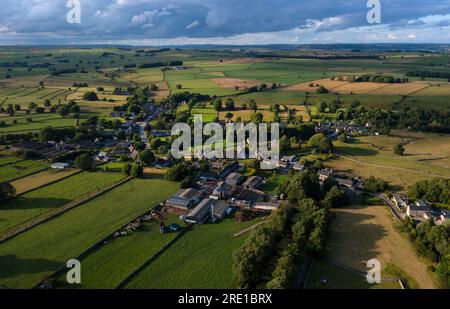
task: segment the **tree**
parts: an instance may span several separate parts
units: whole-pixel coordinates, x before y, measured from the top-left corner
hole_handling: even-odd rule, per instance
[[[388,188],[388,184],[383,180],[378,178],[376,178],[373,176],[369,177],[371,178],[365,180],[364,184],[364,188],[368,191],[374,193],[384,192]]]
[[[256,123],[259,124],[257,123],[262,123],[263,121],[263,114],[259,112],[253,114],[251,120],[252,118],[252,122]]]
[[[284,135],[280,138],[279,142],[280,152],[284,152],[289,150],[291,149],[291,145],[290,141],[286,135]]]
[[[99,100],[97,94],[95,92],[91,91],[87,92],[83,95],[83,100],[90,101],[97,101]]]
[[[80,113],[80,108],[77,104],[73,104],[70,108],[70,113],[75,113],[73,114]]]
[[[325,135],[321,133],[315,135],[310,138],[308,143],[308,147],[312,148],[317,153],[322,153],[327,154],[325,153],[330,153],[333,151],[334,147],[330,139]]]
[[[86,171],[92,170],[93,166],[93,161],[90,155],[86,153],[84,154],[82,154],[75,158],[75,165],[80,169]]]
[[[257,109],[257,105],[255,101],[256,100],[251,99],[253,100],[250,100],[249,104],[249,108],[255,112],[256,112],[258,108]]]
[[[183,86],[181,84],[177,84],[176,87],[176,89],[180,90],[180,88],[181,90]]]
[[[325,207],[330,208],[334,208],[344,206],[348,204],[349,203],[349,199],[345,193],[340,190],[337,186],[333,186],[330,190],[326,195],[322,203]]]
[[[403,144],[401,143],[395,146],[393,150],[394,154],[398,155],[399,156],[403,156],[405,152],[405,148]]]
[[[222,102],[222,100],[220,99],[218,99],[214,101],[213,105],[215,110],[219,112],[220,111],[223,109]]]
[[[234,101],[230,98],[229,97],[226,101],[225,105],[227,110],[229,111],[233,111],[235,109],[235,105]]]
[[[140,164],[135,163],[131,166],[130,175],[131,177],[136,178],[141,177],[143,176],[143,172],[144,170],[142,165]]]
[[[153,152],[149,150],[144,150],[140,152],[139,151],[138,157],[139,161],[145,165],[146,166],[150,166],[155,160],[155,156]]]
[[[62,105],[58,107],[57,112],[60,116],[65,117],[70,113],[70,110],[68,106],[66,105]]]
[[[233,113],[229,112],[227,114],[226,112],[225,118],[229,120],[230,121],[233,117],[234,116]]]
[[[319,86],[316,91],[317,93],[322,94],[329,93],[329,90],[323,86]]]
[[[6,202],[7,201],[13,198],[16,194],[16,189],[8,182],[3,182],[5,183],[0,183],[0,203]]]
[[[51,105],[51,101],[48,99],[47,98],[44,102],[44,106],[46,107],[50,107]]]

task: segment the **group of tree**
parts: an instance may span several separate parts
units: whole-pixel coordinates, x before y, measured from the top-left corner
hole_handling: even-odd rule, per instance
[[[373,176],[370,177],[364,181],[364,188],[369,192],[374,193],[378,193],[386,191],[388,188],[388,183],[381,179]]]
[[[443,178],[434,178],[430,180],[422,180],[415,183],[409,190],[409,196],[413,199],[424,199],[430,202],[436,203],[440,203],[450,205],[450,180]]]
[[[309,140],[307,145],[312,149],[315,153],[330,154],[333,152],[334,148],[332,141],[324,134],[320,133],[312,136]]]
[[[412,220],[408,220],[399,224],[400,231],[407,233],[408,236],[418,254],[431,260],[435,265],[429,268],[436,276],[442,288],[446,289],[450,288],[450,225],[443,224],[439,226],[434,225],[433,220],[431,220],[416,225]]]
[[[450,73],[448,72],[428,71],[408,71],[406,74],[407,76],[416,77],[430,78],[445,79],[450,79]]]
[[[388,75],[384,75],[376,74],[377,75],[369,74],[364,74],[366,75],[358,76],[349,76],[348,79],[349,82],[359,83],[361,82],[382,83],[387,83],[391,84],[398,83],[405,83],[409,82],[409,78],[404,78],[396,77]]]
[[[9,200],[10,200],[15,197],[16,193],[16,189],[8,182],[2,182],[4,183],[0,183],[0,205]]]

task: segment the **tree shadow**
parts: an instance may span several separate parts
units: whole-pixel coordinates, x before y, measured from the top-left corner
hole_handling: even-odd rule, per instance
[[[11,278],[20,275],[26,274],[39,273],[48,271],[52,271],[56,269],[61,266],[60,262],[53,261],[45,259],[22,259],[18,258],[14,255],[5,255],[0,257],[0,279],[7,278]]]
[[[69,199],[57,198],[29,198],[24,196],[20,196],[4,205],[5,206],[0,206],[0,210],[17,210],[40,209],[47,209],[56,208],[64,205],[73,201]]]
[[[338,146],[335,148],[337,153],[344,155],[355,156],[373,156],[379,154],[379,151],[374,150],[365,148],[360,148],[344,146]]]

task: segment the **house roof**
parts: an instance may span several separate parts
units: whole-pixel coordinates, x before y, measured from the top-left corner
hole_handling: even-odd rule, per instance
[[[243,184],[243,186],[252,188],[256,188],[260,185],[263,180],[264,179],[258,176],[251,176],[253,177],[249,177]]]
[[[239,173],[232,173],[227,176],[226,181],[229,184],[235,185],[237,184],[241,181],[242,177],[243,176]]]

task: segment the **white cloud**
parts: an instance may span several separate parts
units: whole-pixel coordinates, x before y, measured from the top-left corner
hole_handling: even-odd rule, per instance
[[[200,23],[196,20],[194,21],[190,24],[187,26],[186,25],[186,29],[190,29],[198,26],[199,24]]]
[[[410,39],[416,39],[416,35],[412,33],[410,34],[408,34],[407,38]]]
[[[0,33],[6,33],[10,32],[9,28],[7,26],[1,25],[0,26]]]
[[[388,40],[396,40],[399,38],[396,36],[397,35],[393,33],[389,33],[387,37]]]

